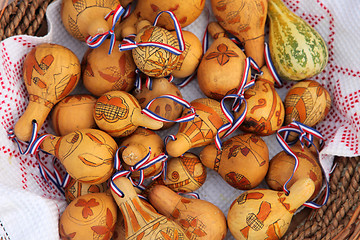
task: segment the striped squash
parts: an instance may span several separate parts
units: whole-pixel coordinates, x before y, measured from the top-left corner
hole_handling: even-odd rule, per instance
[[[319,33],[306,22],[287,8],[281,0],[269,0],[268,5],[268,15],[270,19],[269,32],[269,47],[272,60],[276,70],[282,79],[297,81],[309,78],[323,71],[328,61],[328,50],[325,42]]]

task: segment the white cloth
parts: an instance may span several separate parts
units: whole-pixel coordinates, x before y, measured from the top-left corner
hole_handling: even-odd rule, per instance
[[[58,223],[59,217],[66,205],[63,195],[50,183],[45,182],[40,175],[37,161],[33,155],[20,155],[16,145],[7,135],[7,131],[12,128],[26,108],[28,101],[28,97],[22,77],[22,65],[25,55],[37,44],[48,42],[59,44],[68,47],[81,59],[88,46],[74,39],[65,31],[60,18],[60,0],[56,0],[47,9],[49,32],[45,37],[19,36],[12,37],[0,42],[0,53],[1,57],[0,72],[0,194],[0,236],[4,239],[20,240],[25,239],[58,239]],[[356,43],[360,36],[360,32],[356,31],[360,16],[357,10],[360,9],[360,2],[356,0],[348,0],[346,5],[336,0],[305,0],[299,1],[283,0],[289,8],[312,25],[323,37],[328,44],[329,52],[329,63],[324,72],[313,78],[319,82],[330,92],[333,102],[332,108],[324,121],[317,125],[317,129],[326,137],[326,145],[319,156],[327,173],[330,169],[335,155],[344,156],[359,156],[360,114],[359,98],[360,94],[360,59],[357,55],[360,51],[360,45]],[[231,202],[242,192],[231,187],[214,171],[209,170],[206,182],[198,191],[202,199],[208,200],[222,209],[226,216]],[[202,15],[192,24],[185,29],[193,31],[201,40],[208,20],[206,10]],[[199,89],[196,81],[192,81],[189,85],[181,90],[185,100],[191,101],[199,97],[204,96]],[[274,136],[262,138],[267,142],[270,152],[270,159],[281,150]],[[292,84],[287,82],[278,92],[283,99]],[[39,132],[52,132],[49,122],[46,122]],[[41,154],[42,160],[49,165],[52,161],[52,156]],[[161,134],[176,133],[175,128]],[[210,0],[205,3],[211,13]],[[80,84],[76,91],[83,92],[83,88]],[[226,239],[233,239],[229,233]],[[199,152],[198,148],[193,152]]]

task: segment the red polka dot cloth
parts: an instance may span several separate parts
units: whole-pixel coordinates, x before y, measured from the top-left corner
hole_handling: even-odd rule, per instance
[[[39,170],[39,164],[34,154],[21,155],[15,142],[8,137],[8,130],[12,128],[26,109],[29,96],[24,84],[22,69],[24,59],[27,53],[38,44],[47,42],[59,44],[69,48],[81,59],[87,49],[86,44],[76,40],[65,31],[60,18],[60,12],[61,0],[56,0],[48,8],[47,12],[49,32],[45,37],[15,36],[0,42],[0,120],[0,196],[0,239],[59,239],[58,222],[61,214],[67,205],[62,192],[52,183],[44,180]],[[348,0],[346,5],[336,0],[284,0],[285,4],[294,12],[317,30],[322,36],[327,44],[329,52],[329,63],[323,72],[313,78],[329,91],[332,99],[332,105],[330,111],[324,120],[315,127],[325,138],[325,145],[320,154],[320,159],[326,172],[329,173],[335,155],[344,156],[359,156],[360,116],[360,58],[358,54],[360,50],[360,45],[356,44],[360,34],[356,29],[360,18],[358,11],[360,4],[357,0]],[[219,207],[226,215],[231,203],[242,192],[229,186],[216,172],[209,170],[207,179],[204,185],[197,191],[202,199],[210,201]],[[191,31],[201,39],[209,20],[214,20],[211,10],[210,1],[206,1],[206,9],[196,21],[185,29]],[[194,99],[205,96],[201,93],[196,80],[181,89],[184,99],[190,102]],[[269,147],[270,159],[282,150],[274,135],[263,138]],[[60,165],[52,156],[41,152],[40,159],[49,169],[53,169],[53,163]],[[276,89],[283,100],[287,92],[294,83],[285,82],[284,87]],[[38,133],[54,133],[49,118],[40,129]],[[176,128],[160,132],[161,136],[176,134]],[[72,94],[85,92],[81,82]],[[229,232],[226,239],[234,239]],[[193,149],[193,153],[199,153],[200,149]],[[21,147],[25,150],[26,144],[21,143]],[[267,187],[264,182],[260,187]],[[237,130],[235,134],[241,131]]]

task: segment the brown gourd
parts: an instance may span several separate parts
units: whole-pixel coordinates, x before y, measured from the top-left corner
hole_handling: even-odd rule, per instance
[[[220,240],[225,238],[227,230],[226,219],[222,211],[215,205],[205,200],[185,198],[179,195],[167,187],[162,185],[156,185],[150,192],[148,198],[151,203],[157,211],[174,221],[182,227],[189,239],[200,240]]]
[[[215,0],[211,0],[211,7],[216,18],[220,25],[227,31],[239,39],[244,47],[245,51],[247,57],[252,57],[261,68],[265,63],[264,56],[264,39],[265,25],[268,8],[268,0],[235,0],[231,1]]]
[[[74,179],[70,177],[71,178],[68,184],[64,187],[65,197],[68,203],[69,203],[78,197],[91,193],[97,193],[106,192],[108,189],[107,182],[105,182],[98,184],[90,184],[81,182]]]
[[[17,138],[22,141],[29,141],[32,135],[33,126],[32,122],[35,121],[38,125],[38,129],[40,129],[53,107],[57,103],[70,94],[72,90],[76,87],[80,77],[80,63],[76,55],[69,49],[59,45],[45,43],[35,46],[26,56],[23,65],[23,75],[26,88],[29,94],[29,102],[24,113],[16,123],[14,127],[14,132]]]

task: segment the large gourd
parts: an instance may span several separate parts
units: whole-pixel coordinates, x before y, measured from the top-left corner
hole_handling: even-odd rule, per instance
[[[268,15],[270,19],[269,32],[269,46],[272,60],[275,68],[280,77],[284,79],[297,81],[309,78],[323,71],[328,61],[328,52],[326,44],[324,40],[318,32],[306,22],[287,8],[281,0],[269,0]]]

